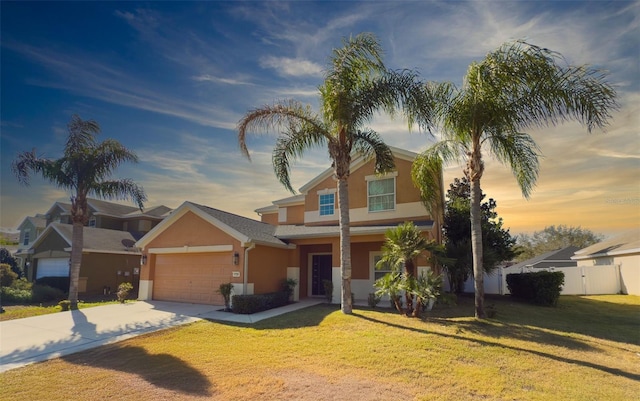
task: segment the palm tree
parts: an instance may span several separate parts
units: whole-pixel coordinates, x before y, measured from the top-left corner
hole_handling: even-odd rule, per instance
[[[586,66],[561,65],[562,55],[521,41],[507,42],[480,62],[469,65],[462,88],[458,89],[451,84],[428,84],[423,86],[427,104],[433,108],[433,99],[439,100],[428,117],[428,123],[435,121],[442,131],[442,140],[426,150],[414,165],[414,176],[429,176],[426,172],[436,170],[442,163],[465,162],[464,173],[471,183],[471,234],[475,296],[475,317],[485,318],[484,304],[482,239],[480,202],[481,194],[480,182],[484,171],[483,151],[488,151],[500,162],[510,167],[525,198],[529,197],[537,180],[539,164],[539,149],[532,137],[523,131],[531,128],[551,126],[573,118],[586,125],[589,133],[596,127],[603,129],[611,118],[610,111],[617,109],[615,90],[605,81],[606,73]]]
[[[68,136],[62,157],[58,159],[48,159],[37,156],[35,150],[20,153],[12,165],[12,170],[21,184],[28,185],[31,173],[35,173],[59,187],[71,192],[72,243],[70,277],[69,300],[73,309],[77,308],[78,296],[78,283],[81,263],[83,243],[83,228],[89,220],[87,197],[92,195],[108,199],[125,199],[130,198],[142,209],[146,196],[142,188],[129,179],[108,180],[113,170],[126,161],[137,162],[137,156],[114,139],[109,139],[98,143],[94,137],[101,132],[98,123],[92,120],[83,120],[74,114],[67,126]]]
[[[280,182],[291,192],[295,193],[290,182],[290,163],[312,147],[326,147],[338,182],[337,189],[338,196],[340,236],[340,259],[342,283],[341,299],[342,313],[352,314],[351,287],[351,264],[348,183],[352,154],[359,153],[369,158],[375,158],[375,173],[384,173],[394,168],[393,154],[378,134],[363,126],[381,109],[393,115],[396,110],[415,103],[418,98],[412,96],[417,88],[416,76],[408,71],[396,72],[388,71],[382,61],[382,51],[373,34],[363,33],[344,41],[342,48],[334,49],[324,81],[320,88],[320,112],[314,113],[309,105],[304,105],[292,100],[265,106],[249,112],[239,121],[238,128],[239,145],[244,155],[250,158],[246,143],[247,133],[251,131],[280,131],[273,154],[273,164],[275,173]]]
[[[405,291],[406,310],[405,315],[419,316],[421,304],[420,299],[415,299],[415,307],[414,304],[414,296],[417,291],[416,285],[418,284],[417,265],[418,257],[422,255],[427,251],[432,252],[432,260],[435,260],[435,254],[439,251],[439,247],[432,241],[429,241],[422,233],[419,228],[415,226],[413,222],[405,222],[392,229],[388,229],[385,235],[385,241],[382,247],[383,255],[376,265],[376,268],[388,267],[393,271],[390,274],[395,276],[403,286]],[[398,276],[401,272],[402,276]]]

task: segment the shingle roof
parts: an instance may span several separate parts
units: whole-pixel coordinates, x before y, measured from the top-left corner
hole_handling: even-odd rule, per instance
[[[88,205],[93,208],[95,212],[112,216],[116,216],[120,217],[134,212],[140,212],[140,209],[138,207],[119,204],[102,200],[95,199],[91,198],[92,199],[87,199]]]
[[[640,253],[640,229],[635,229],[582,249],[575,252],[573,259],[587,259],[596,256],[609,256],[621,254]]]
[[[579,248],[574,246],[569,246],[564,248],[553,250],[545,253],[511,266],[509,268],[518,268],[529,267],[538,268],[559,267],[576,266],[578,263],[570,259]]]
[[[83,236],[83,251],[129,252],[137,253],[137,249],[132,247],[135,241],[132,235],[128,232],[123,231],[89,227],[84,227]],[[53,223],[50,226],[57,231],[71,247],[73,225],[69,224]]]
[[[226,212],[206,206],[197,204],[190,202],[186,202],[206,213],[215,219],[244,235],[252,240],[266,244],[281,246],[285,246],[287,244],[274,236],[276,227],[269,224],[230,213]]]

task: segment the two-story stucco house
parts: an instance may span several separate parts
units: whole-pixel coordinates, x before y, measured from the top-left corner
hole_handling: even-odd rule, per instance
[[[295,278],[299,284],[295,290],[294,298],[322,296],[324,292],[323,280],[331,280],[334,284],[334,302],[339,302],[340,272],[337,186],[332,169],[328,169],[302,187],[299,195],[275,201],[270,205],[256,210],[262,220],[258,221],[190,202],[185,202],[135,244],[143,251],[139,298],[199,303],[222,304],[222,298],[217,291],[221,283],[234,283],[234,294],[266,293],[278,290],[283,278]],[[381,255],[381,249],[386,231],[404,221],[412,221],[431,239],[439,239],[439,228],[422,204],[419,191],[413,185],[410,172],[415,153],[393,148],[396,168],[392,173],[380,176],[374,174],[373,161],[355,157],[351,164],[349,184],[351,235],[352,287],[356,300],[366,300],[369,293],[374,292],[373,282],[387,272],[373,268]],[[421,261],[421,268],[428,268],[427,261]]]
[[[102,293],[106,289],[114,291],[120,283],[126,281],[131,282],[137,289],[140,269],[140,253],[133,245],[140,238],[166,217],[171,209],[165,206],[152,207],[142,211],[136,207],[88,198],[89,220],[84,230],[84,239],[83,254],[80,272],[79,294],[93,294]],[[25,244],[22,253],[25,262],[27,278],[34,281],[44,277],[69,277],[69,260],[71,251],[72,229],[69,203],[55,202],[46,213],[33,218],[29,217],[19,226],[21,233],[21,243]],[[30,227],[36,223],[39,225],[37,229]]]

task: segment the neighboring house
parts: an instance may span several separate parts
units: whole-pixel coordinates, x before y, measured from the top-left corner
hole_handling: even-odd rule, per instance
[[[80,293],[92,293],[103,292],[103,287],[111,287],[112,292],[120,281],[133,281],[137,289],[138,276],[133,277],[133,268],[138,267],[135,271],[139,274],[140,254],[130,249],[123,251],[123,247],[131,248],[134,243],[159,223],[170,213],[171,209],[162,205],[141,210],[136,207],[89,198],[88,202],[89,210],[89,220],[84,230],[84,248],[90,250],[89,254],[83,254],[81,269],[81,282]],[[20,241],[24,248],[20,250],[23,266],[28,266],[26,270],[27,278],[32,281],[50,274],[68,276],[69,272],[68,262],[71,242],[62,234],[72,229],[70,210],[71,204],[63,202],[55,202],[46,213],[35,217],[27,217],[18,228],[21,233]],[[137,257],[137,262],[133,264],[132,259]],[[107,241],[101,245],[100,240]],[[97,232],[91,229],[102,229]],[[41,238],[46,234],[48,238]]]
[[[576,261],[582,266],[591,266],[614,265],[618,266],[619,270],[621,291],[626,294],[640,295],[640,229],[635,229],[612,238],[603,241],[575,252],[575,255],[571,258]]]
[[[79,293],[90,294],[101,294],[108,290],[115,292],[119,284],[125,281],[132,283],[136,289],[138,288],[140,268],[140,252],[134,246],[135,240],[131,233],[124,231],[84,227],[84,242],[79,284]],[[72,239],[72,224],[52,223],[45,229],[32,246],[33,256],[33,265],[31,271],[32,279],[36,280],[43,277],[68,277]]]
[[[510,271],[516,271],[519,269],[528,269],[557,267],[556,268],[562,267],[577,266],[577,262],[571,258],[579,248],[575,246],[569,246],[564,248],[553,250],[516,264],[509,266]]]
[[[136,239],[140,238],[167,216],[171,209],[163,205],[146,209],[142,211],[138,208],[133,206],[125,205],[94,199],[88,199],[89,215],[88,227],[102,228],[130,232]],[[47,225],[55,222],[66,224],[71,224],[71,204],[62,202],[56,202],[49,210],[46,214],[47,221]]]
[[[19,267],[27,274],[30,267],[30,248],[32,247],[36,240],[46,228],[46,215],[38,214],[35,216],[29,216],[25,218],[17,228],[19,232],[19,237],[18,248],[14,255],[17,260]]]
[[[256,211],[261,217],[261,222],[190,202],[185,202],[135,244],[143,253],[139,298],[200,303],[223,304],[222,296],[217,291],[221,283],[234,283],[234,294],[266,293],[278,290],[284,278],[295,278],[299,283],[295,290],[294,299],[324,295],[323,279],[334,283],[334,302],[338,302],[340,289],[340,259],[337,199],[337,186],[332,169],[328,169],[300,189],[301,194],[277,201]],[[419,191],[414,187],[411,178],[411,166],[416,154],[393,148],[397,170],[385,175],[375,176],[373,162],[356,156],[351,165],[349,184],[351,236],[352,289],[356,300],[366,300],[369,293],[374,291],[373,282],[387,272],[373,268],[381,256],[381,249],[386,231],[404,221],[413,221],[429,239],[435,239],[440,230],[422,204]],[[420,260],[420,270],[430,267],[428,260]]]

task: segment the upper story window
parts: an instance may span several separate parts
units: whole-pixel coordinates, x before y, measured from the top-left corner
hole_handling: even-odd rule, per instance
[[[96,219],[95,217],[91,217],[89,220],[88,225],[90,227],[96,227]]]
[[[368,180],[368,208],[369,212],[373,212],[393,210],[395,209],[395,177],[388,178]]]
[[[29,245],[30,239],[30,230],[27,230],[24,232],[23,245]]]
[[[327,193],[325,194],[319,194],[319,212],[320,216],[334,215],[335,205],[335,193]]]

